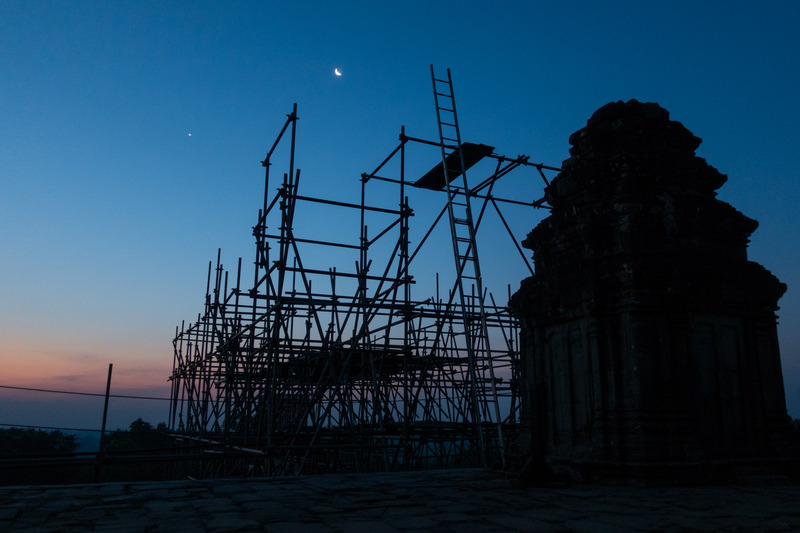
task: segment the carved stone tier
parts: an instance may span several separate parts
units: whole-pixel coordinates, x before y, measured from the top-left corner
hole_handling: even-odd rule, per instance
[[[633,101],[610,103],[595,112],[585,127],[570,136],[570,157],[545,192],[553,211],[528,236],[522,244],[533,251],[536,274],[524,280],[510,304],[522,323],[523,422],[530,426],[531,454],[536,462],[545,456],[549,465],[563,464],[590,477],[610,468],[623,477],[640,465],[691,464],[780,456],[790,430],[786,409],[776,329],[777,302],[787,287],[763,267],[747,259],[747,240],[758,224],[715,196],[726,177],[694,154],[701,141],[657,104]]]

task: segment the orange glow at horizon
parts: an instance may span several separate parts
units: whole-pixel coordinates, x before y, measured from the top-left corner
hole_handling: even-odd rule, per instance
[[[112,351],[73,344],[69,347],[59,347],[55,342],[43,339],[33,342],[27,339],[22,342],[3,342],[0,346],[0,361],[4,369],[0,385],[23,387],[53,389],[93,393],[104,393],[108,374],[108,365],[113,363],[112,390],[138,390],[169,389],[168,380],[172,366],[172,360],[168,347],[163,347],[156,356],[145,357],[141,354],[151,354],[155,351],[153,346],[139,346],[117,347]]]

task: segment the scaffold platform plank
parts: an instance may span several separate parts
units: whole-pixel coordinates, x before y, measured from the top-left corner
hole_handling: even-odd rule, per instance
[[[495,148],[487,145],[466,142],[461,144],[461,150],[463,154],[464,170],[467,170],[476,164],[482,159],[492,154]],[[424,188],[434,190],[443,190],[445,187],[445,175],[443,163],[440,162],[422,177],[414,183],[414,187]],[[461,165],[459,161],[459,150],[455,150],[446,157],[447,167],[447,175],[450,183],[462,174]]]

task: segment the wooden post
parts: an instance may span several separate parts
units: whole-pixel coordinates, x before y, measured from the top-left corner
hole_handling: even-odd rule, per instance
[[[97,458],[95,466],[94,481],[98,483],[99,477],[100,462],[102,461],[102,455],[104,451],[105,437],[105,433],[109,398],[110,392],[110,387],[113,365],[112,363],[109,363],[106,392],[105,395],[104,406],[101,429],[101,434]]]

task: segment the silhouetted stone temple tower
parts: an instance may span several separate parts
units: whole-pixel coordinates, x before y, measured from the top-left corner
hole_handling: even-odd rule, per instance
[[[715,196],[726,177],[694,154],[701,141],[657,104],[633,101],[610,103],[596,111],[585,127],[570,136],[571,156],[545,192],[553,211],[528,236],[522,245],[534,251],[535,275],[524,280],[510,303],[522,326],[523,422],[530,427],[531,457],[585,478],[674,475],[704,475],[698,465],[738,464],[743,459],[780,457],[791,426],[786,410],[776,328],[777,302],[787,287],[763,267],[747,259],[746,247],[758,224]]]

